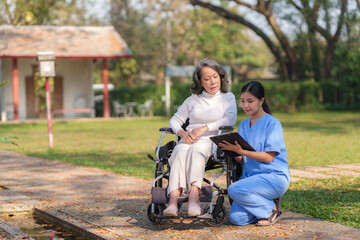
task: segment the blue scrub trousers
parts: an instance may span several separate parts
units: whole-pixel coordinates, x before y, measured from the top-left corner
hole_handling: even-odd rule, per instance
[[[228,191],[229,196],[233,201],[229,215],[230,219],[229,220],[232,224],[239,225],[245,225],[257,222],[261,218],[267,219],[276,204],[272,200],[282,196],[286,191],[289,185],[289,182],[284,174],[270,173],[263,173],[241,179],[229,186]]]

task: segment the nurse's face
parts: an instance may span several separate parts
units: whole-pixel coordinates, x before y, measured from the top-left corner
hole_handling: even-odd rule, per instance
[[[245,115],[251,116],[256,115],[259,111],[263,111],[262,107],[263,101],[264,103],[264,98],[260,99],[260,100],[252,94],[249,92],[245,92],[241,94],[241,106],[244,111],[247,114]]]
[[[209,67],[204,67],[201,72],[201,85],[204,89],[204,90],[210,94],[214,95],[215,94],[219,91],[221,86],[221,82],[219,74],[213,69]]]

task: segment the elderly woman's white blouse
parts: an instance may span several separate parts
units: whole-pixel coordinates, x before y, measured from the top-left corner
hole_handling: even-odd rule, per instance
[[[234,126],[236,122],[237,112],[237,108],[234,94],[230,92],[226,93],[218,92],[212,95],[204,91],[200,95],[193,94],[185,100],[173,117],[170,120],[170,126],[176,134],[189,117],[189,124],[186,129],[189,133],[193,129],[207,125],[210,131],[204,133],[200,138],[207,138],[214,135],[217,135],[219,127],[224,126]]]

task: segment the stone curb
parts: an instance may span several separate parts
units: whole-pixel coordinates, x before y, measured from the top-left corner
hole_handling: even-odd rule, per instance
[[[32,213],[35,208],[35,207],[40,205],[40,202],[35,200],[31,199],[28,197],[15,191],[8,189],[5,187],[1,186],[0,191],[0,214],[9,213],[13,214],[28,213]]]

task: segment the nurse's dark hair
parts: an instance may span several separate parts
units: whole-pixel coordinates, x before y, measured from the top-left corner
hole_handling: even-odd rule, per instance
[[[191,92],[194,94],[200,94],[202,93],[204,89],[201,85],[201,73],[203,68],[208,67],[209,67],[214,70],[218,73],[220,77],[221,83],[220,91],[224,93],[228,92],[227,91],[228,82],[226,79],[226,72],[216,61],[208,59],[203,59],[201,60],[200,60],[194,72],[193,73],[193,83],[191,86]]]
[[[248,92],[250,93],[256,97],[260,100],[263,98],[264,98],[264,103],[263,101],[262,107],[265,112],[269,114],[271,114],[271,112],[270,108],[267,103],[265,99],[265,93],[264,88],[260,82],[256,81],[252,81],[243,86],[241,93]]]

